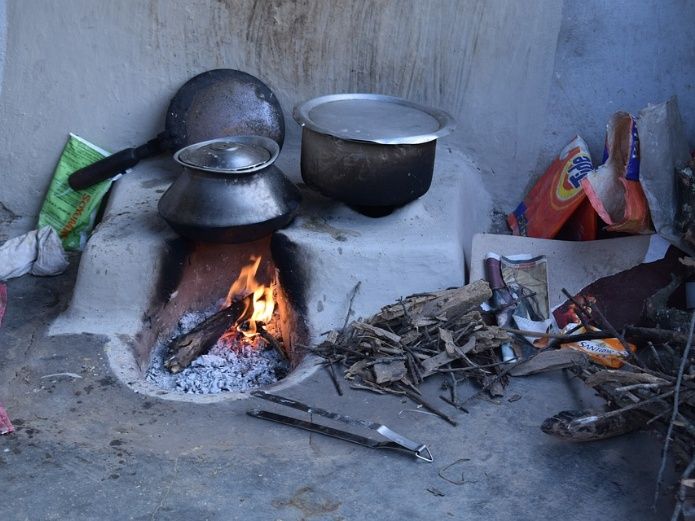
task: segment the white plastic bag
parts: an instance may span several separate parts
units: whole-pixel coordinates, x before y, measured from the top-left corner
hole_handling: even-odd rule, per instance
[[[0,281],[21,276],[27,273],[39,276],[48,276],[62,274],[69,264],[60,239],[55,231],[49,225],[38,230],[34,230],[18,237],[6,241],[0,248]]]

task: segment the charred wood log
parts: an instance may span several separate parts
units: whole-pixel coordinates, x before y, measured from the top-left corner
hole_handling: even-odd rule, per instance
[[[234,302],[229,306],[224,308],[202,322],[189,332],[174,339],[168,349],[168,355],[163,365],[173,373],[177,373],[188,367],[195,358],[206,353],[219,339],[226,331],[236,323],[251,303],[251,294],[243,299]]]

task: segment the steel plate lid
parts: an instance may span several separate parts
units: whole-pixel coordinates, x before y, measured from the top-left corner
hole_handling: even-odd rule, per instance
[[[223,173],[248,173],[262,169],[270,165],[277,157],[279,153],[279,146],[274,140],[260,136],[236,136],[216,139],[190,145],[180,150],[173,156],[176,161],[185,166],[200,170]]]
[[[453,118],[446,112],[421,105],[402,98],[377,94],[367,94],[353,93],[328,95],[314,98],[296,106],[293,112],[294,119],[302,126],[314,131],[347,140],[381,144],[419,144],[428,142],[452,133],[455,127]]]

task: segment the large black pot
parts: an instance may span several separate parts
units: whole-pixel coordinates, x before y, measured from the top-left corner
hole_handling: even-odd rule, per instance
[[[316,132],[305,127],[302,132],[301,159],[301,167],[302,177],[308,186],[331,198],[356,206],[399,206],[416,199],[428,191],[432,180],[435,155],[436,141],[412,145],[388,145],[351,141]]]
[[[327,196],[358,207],[395,207],[413,201],[428,191],[432,181],[437,138],[453,131],[453,119],[445,112],[429,108],[395,97],[370,94],[340,94],[312,99],[294,108],[294,118],[302,125],[301,168],[302,176],[306,184]]]

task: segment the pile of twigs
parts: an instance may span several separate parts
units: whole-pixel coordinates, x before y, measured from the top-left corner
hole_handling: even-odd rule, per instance
[[[495,326],[487,325],[478,307],[492,296],[486,281],[478,281],[464,287],[410,296],[382,309],[379,313],[365,320],[352,322],[340,331],[332,331],[325,341],[313,350],[324,359],[338,392],[342,392],[336,374],[335,366],[342,366],[350,387],[380,393],[391,393],[405,395],[449,422],[455,424],[451,418],[423,399],[418,387],[428,377],[435,374],[444,374],[451,396],[441,398],[458,409],[466,410],[458,399],[456,388],[463,380],[471,379],[494,395],[501,395],[504,378],[499,348],[502,343],[510,341],[508,333]]]
[[[683,512],[684,519],[695,519],[695,493],[695,419],[695,349],[692,345],[695,316],[667,306],[668,297],[681,282],[675,280],[644,303],[646,318],[660,327],[655,328],[627,326],[623,332],[617,332],[597,308],[589,309],[579,306],[584,321],[590,322],[619,339],[623,343],[632,342],[638,346],[638,356],[631,355],[620,369],[610,369],[598,364],[584,364],[571,370],[608,402],[608,411],[600,413],[565,411],[547,420],[542,427],[545,432],[576,441],[592,441],[622,434],[642,428],[656,428],[665,433],[660,469],[656,478],[655,502],[659,495],[668,455],[673,454],[678,468],[683,469],[674,520]]]

